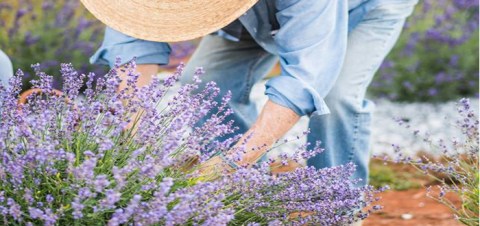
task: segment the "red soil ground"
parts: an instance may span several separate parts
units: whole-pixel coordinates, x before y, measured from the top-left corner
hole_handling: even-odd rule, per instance
[[[385,207],[380,211],[371,215],[363,224],[363,226],[431,226],[453,226],[462,225],[452,218],[453,216],[450,210],[445,206],[432,199],[427,197],[425,189],[414,189],[403,191],[389,191],[379,194],[382,198],[378,203]],[[455,204],[460,204],[459,200],[452,197]],[[412,219],[405,219],[409,214]]]

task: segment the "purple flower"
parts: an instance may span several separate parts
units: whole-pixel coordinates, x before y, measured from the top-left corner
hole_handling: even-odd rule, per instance
[[[71,204],[73,211],[73,218],[76,219],[81,219],[83,216],[82,210],[83,210],[85,206],[84,205],[80,203],[79,199],[75,199]]]
[[[407,25],[392,52],[381,66],[378,75],[372,82],[371,91],[376,97],[385,97],[393,100],[406,101],[443,101],[466,96],[474,96],[478,91],[478,76],[474,73],[478,73],[478,62],[478,53],[464,50],[471,49],[478,49],[478,1],[459,0],[447,1],[426,0],[419,2],[416,9],[407,20]],[[393,67],[390,62],[396,62]],[[464,84],[474,84],[468,87]],[[434,75],[436,79],[431,79]]]
[[[237,171],[211,182],[195,176],[194,169],[182,171],[186,161],[200,155],[200,163],[218,152],[228,151],[241,135],[222,140],[217,139],[235,131],[227,117],[233,113],[227,106],[232,94],[226,91],[224,97],[214,83],[208,83],[200,90],[202,69],[197,70],[192,83],[180,87],[170,100],[164,100],[163,108],[158,107],[168,91],[180,77],[183,67],[163,81],[155,77],[150,85],[139,88],[135,85],[139,77],[135,70],[135,62],[130,62],[121,68],[127,73],[127,88],[119,90],[120,79],[114,70],[107,74],[93,87],[94,74],[81,75],[69,64],[62,64],[60,71],[66,84],[60,96],[52,94],[52,77],[41,71],[39,64],[33,66],[38,79],[31,83],[42,92],[30,97],[26,104],[18,105],[17,100],[20,90],[22,72],[10,81],[10,87],[0,89],[0,214],[16,223],[40,222],[46,225],[75,222],[96,222],[100,224],[117,225],[127,224],[146,225],[164,224],[169,225],[218,225],[239,224],[246,225],[260,218],[271,225],[287,224],[300,225],[307,223],[333,225],[353,222],[365,216],[361,210],[374,200],[373,195],[377,191],[370,187],[358,187],[359,181],[349,179],[355,168],[353,164],[318,170],[309,166],[277,176],[271,175],[268,162],[241,168]],[[281,161],[296,160],[313,156],[323,151],[318,142],[311,151],[308,144],[300,146],[290,155],[283,155]],[[288,221],[286,215],[303,211],[314,212],[309,216]],[[138,127],[134,130],[125,128],[129,122],[134,122]],[[241,218],[243,214],[254,214],[256,218]],[[88,84],[82,95],[82,84],[86,78]],[[130,121],[131,116],[138,113],[142,116]],[[238,148],[240,154],[246,149]],[[379,209],[374,206],[371,211]]]
[[[54,201],[54,197],[52,195],[48,194],[46,197],[47,204],[48,203],[52,203]]]
[[[103,192],[104,188],[105,188],[110,185],[110,181],[109,181],[107,176],[105,175],[98,175],[93,183],[94,187],[97,192]]]

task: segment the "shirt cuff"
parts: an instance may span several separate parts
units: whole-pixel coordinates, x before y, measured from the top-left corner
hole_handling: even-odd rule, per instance
[[[102,45],[97,51],[90,59],[90,63],[95,64],[103,64],[108,65],[113,68],[117,57],[120,57],[121,61],[121,64],[124,64],[136,57],[136,64],[153,64],[164,65],[168,64],[169,60],[169,56],[171,52],[169,45],[165,43],[160,43],[152,42],[141,40],[136,40],[136,41],[127,43],[123,43],[107,46]]]
[[[297,114],[301,116],[315,114],[320,115],[329,114],[330,112],[325,102],[321,96],[311,87],[299,80],[293,77],[285,76],[279,76],[269,80],[266,85],[266,89],[265,93],[269,98],[273,102],[288,108],[292,110]]]

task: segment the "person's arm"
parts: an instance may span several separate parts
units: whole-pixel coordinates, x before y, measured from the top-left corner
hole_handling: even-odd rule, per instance
[[[159,65],[164,65],[169,63],[169,56],[171,51],[170,47],[167,43],[142,40],[124,34],[108,27],[105,30],[105,36],[102,44],[95,54],[90,58],[90,62],[94,64],[105,64],[113,68],[115,65],[117,57],[120,57],[120,65],[123,65],[134,58],[136,62],[136,70],[140,75],[136,83],[137,87],[141,87],[150,84],[154,75],[158,74],[159,70]],[[116,70],[122,82],[119,86],[119,90],[122,90],[127,87],[127,73],[120,70]],[[131,128],[135,123],[136,119],[142,114],[142,111],[136,111],[138,112],[131,116],[131,121],[127,128]]]
[[[135,38],[124,34],[108,27],[105,30],[104,39],[102,45],[90,59],[91,64],[102,64],[109,65],[112,69],[116,62],[117,56],[121,59],[120,64],[122,65],[133,59],[135,57],[138,71],[144,71],[146,76],[140,76],[143,77],[147,77],[158,72],[158,66],[155,72],[153,65],[164,65],[168,64],[171,51],[171,49],[168,43],[148,41]],[[149,65],[147,66],[141,66],[143,65]]]
[[[243,143],[244,143],[245,139],[248,139],[244,146],[245,150],[249,150],[237,164],[240,166],[249,166],[257,161],[275,141],[281,137],[299,120],[300,116],[290,109],[277,104],[269,100],[264,106],[262,111],[256,121],[247,133],[240,140],[237,144],[237,147]],[[217,178],[221,173],[232,172],[235,170],[220,157],[219,156],[215,156],[200,165],[198,170],[200,174],[208,180]],[[300,165],[294,162],[289,162],[289,164],[285,166],[278,163],[274,163],[269,166],[274,174],[292,171]],[[231,150],[238,150],[236,147]],[[255,152],[251,150],[255,148]],[[253,133],[253,136],[248,135]]]
[[[257,120],[237,145],[241,145],[245,139],[249,138],[245,149],[247,153],[243,155],[243,159],[236,164],[242,165],[255,163],[275,141],[281,138],[298,120],[300,116],[316,114],[320,115],[330,113],[324,99],[334,84],[340,72],[346,51],[348,28],[347,24],[348,18],[348,5],[346,0],[328,1],[276,0],[276,6],[278,11],[276,14],[280,27],[274,38],[277,45],[281,68],[281,75],[269,80],[266,85],[266,94],[269,99]],[[229,163],[224,162],[221,157],[214,157],[200,166],[200,173],[204,175],[216,174],[232,170]]]
[[[245,150],[251,150],[255,148],[255,151],[250,151],[236,164],[243,165],[253,163],[257,161],[274,142],[280,138],[294,126],[299,120],[300,116],[290,109],[281,105],[275,103],[269,100],[265,105],[256,121],[243,138],[239,142],[239,144],[244,143],[244,140],[251,134],[246,143]]]
[[[300,116],[315,114],[326,114],[330,112],[323,99],[329,92],[340,72],[345,54],[348,29],[347,25],[348,17],[348,8],[346,0],[330,1],[321,1],[283,0],[275,3],[278,11],[276,15],[281,28],[274,37],[278,48],[281,67],[281,75],[268,81],[266,92],[269,98],[259,117],[250,130],[245,136],[252,132],[254,133],[247,144],[247,150],[264,145],[260,151],[250,151],[244,155],[243,160],[238,164],[252,163],[256,162],[274,142],[282,137],[298,120]]]
[[[277,45],[281,68],[281,75],[271,79],[267,82],[265,94],[270,98],[257,120],[237,145],[241,145],[245,139],[250,138],[246,144],[246,153],[238,164],[242,165],[255,163],[275,141],[281,138],[298,120],[300,116],[316,114],[320,115],[330,113],[324,99],[335,82],[340,72],[345,54],[348,30],[347,24],[348,18],[348,0],[324,1],[276,0],[277,13],[276,14],[280,27],[274,38]],[[221,157],[216,156],[201,165],[199,170],[202,175],[216,175],[220,173],[232,171],[230,164],[223,161]],[[257,148],[253,152],[251,148]]]

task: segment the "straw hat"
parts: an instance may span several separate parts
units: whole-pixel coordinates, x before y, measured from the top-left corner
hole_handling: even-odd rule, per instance
[[[116,30],[136,38],[153,41],[171,42],[188,40],[203,36],[222,28],[230,23],[239,17],[255,4],[259,0],[80,0],[84,5],[94,16],[107,25]]]

